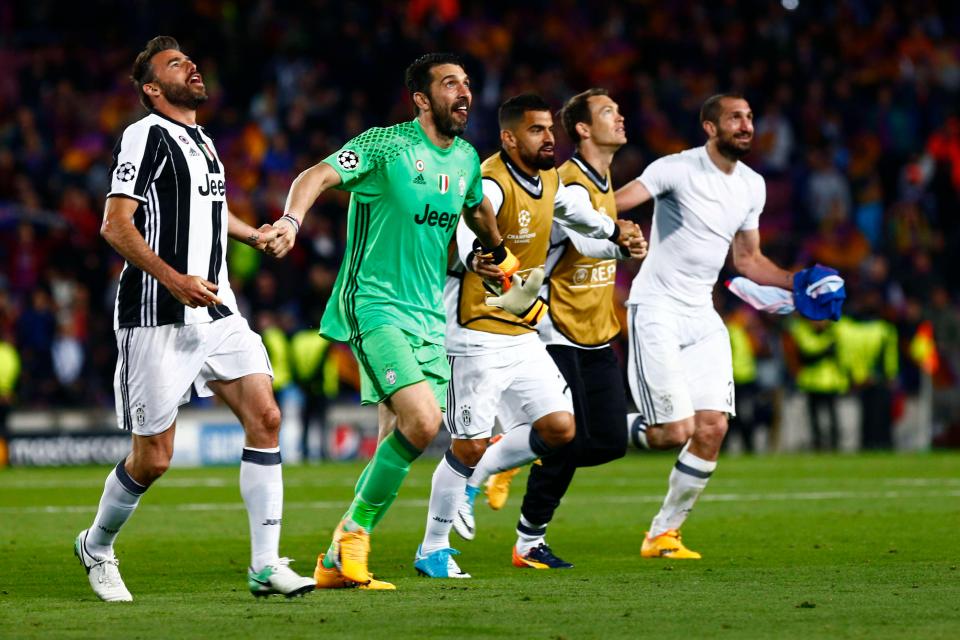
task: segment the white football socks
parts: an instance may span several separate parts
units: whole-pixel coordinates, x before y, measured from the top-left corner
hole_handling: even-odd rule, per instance
[[[463,499],[467,479],[472,475],[473,469],[462,463],[448,450],[437,466],[433,476],[425,532],[421,547],[421,553],[425,555],[434,551],[450,547],[449,535],[456,512]]]
[[[476,467],[473,474],[466,484],[478,490],[489,476],[497,473],[524,465],[545,455],[551,451],[529,423],[515,427],[506,433],[499,441],[489,446]]]
[[[688,451],[689,443],[681,452],[669,477],[669,489],[660,511],[653,520],[650,527],[649,537],[653,538],[671,529],[679,529],[689,514],[698,498],[706,486],[711,475],[717,466],[717,462],[702,459]]]
[[[87,533],[85,545],[88,553],[99,560],[114,556],[113,544],[121,528],[130,517],[138,505],[141,496],[148,488],[136,482],[126,471],[124,467],[125,462],[123,459],[108,475],[104,484],[104,489],[94,521]]]
[[[262,570],[266,565],[275,563],[279,558],[279,544],[283,506],[283,488],[281,458],[279,448],[259,449],[244,446],[240,468],[240,491],[248,513],[251,539],[251,569],[256,572]]]
[[[520,556],[524,556],[532,549],[536,548],[541,544],[545,544],[546,524],[541,525],[529,522],[521,513],[516,531],[518,536],[516,546],[516,550]]]

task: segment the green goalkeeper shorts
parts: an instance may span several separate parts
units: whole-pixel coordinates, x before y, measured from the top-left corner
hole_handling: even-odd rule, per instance
[[[351,347],[360,366],[361,394],[361,404],[379,404],[404,387],[426,380],[439,404],[441,411],[445,410],[447,389],[450,376],[450,370],[444,346],[429,343],[394,326],[384,325],[370,330],[351,343]]]

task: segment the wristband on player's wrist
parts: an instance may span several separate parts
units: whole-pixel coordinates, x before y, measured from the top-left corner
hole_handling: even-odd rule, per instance
[[[494,264],[502,264],[507,258],[507,250],[505,246],[505,241],[502,240],[499,244],[488,251],[484,253],[489,253],[492,257]]]
[[[295,236],[299,232],[301,224],[296,218],[296,217],[288,213],[286,213],[277,220],[286,220],[293,226]]]
[[[479,239],[474,239],[473,248],[474,253],[484,256],[489,256],[492,260],[494,264],[501,264],[507,257],[507,251],[504,240],[494,247],[489,249],[483,246]]]
[[[610,242],[616,243],[620,236],[621,231],[619,226],[615,224],[613,232],[609,238]]]

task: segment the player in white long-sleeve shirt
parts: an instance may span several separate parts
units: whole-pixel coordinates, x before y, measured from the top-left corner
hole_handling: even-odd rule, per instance
[[[458,531],[473,538],[472,505],[469,513],[457,512],[466,492],[473,498],[487,475],[527,463],[568,443],[574,436],[573,408],[564,380],[532,327],[546,308],[538,301],[523,318],[486,304],[487,294],[479,276],[470,270],[474,260],[474,235],[460,224],[445,290],[447,317],[446,347],[452,372],[444,423],[453,438],[452,445],[434,474],[425,537],[416,555],[415,566],[420,573],[434,577],[466,577],[452,557],[448,534],[455,518],[470,517],[458,523]],[[552,118],[548,105],[538,96],[527,94],[508,99],[499,109],[502,150],[481,164],[484,196],[493,206],[501,236],[528,273],[544,265],[554,219],[588,236],[615,241],[626,247],[637,232],[632,222],[617,222],[582,204],[563,185],[554,164]],[[486,448],[497,419],[506,434],[496,445]]]
[[[641,549],[642,557],[701,558],[682,544],[679,530],[714,471],[727,426],[727,416],[734,413],[734,388],[728,331],[713,306],[711,293],[732,246],[733,265],[741,274],[760,284],[792,289],[793,274],[774,265],[760,250],[759,217],[765,204],[765,185],[762,177],[740,161],[750,150],[754,131],[753,114],[747,101],[734,93],[710,97],[701,108],[700,120],[708,139],[705,145],[661,158],[650,164],[640,176],[616,192],[616,203],[621,213],[653,198],[655,203],[649,253],[632,285],[629,301],[630,354],[627,375],[639,413],[628,417],[639,437],[651,448],[683,447],[669,479],[669,490],[659,513],[653,520]]]

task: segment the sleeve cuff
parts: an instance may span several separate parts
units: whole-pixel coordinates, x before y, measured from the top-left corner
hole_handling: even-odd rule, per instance
[[[106,198],[117,197],[122,197],[132,199],[141,203],[147,203],[147,198],[133,194],[120,191],[112,191],[107,194]]]

